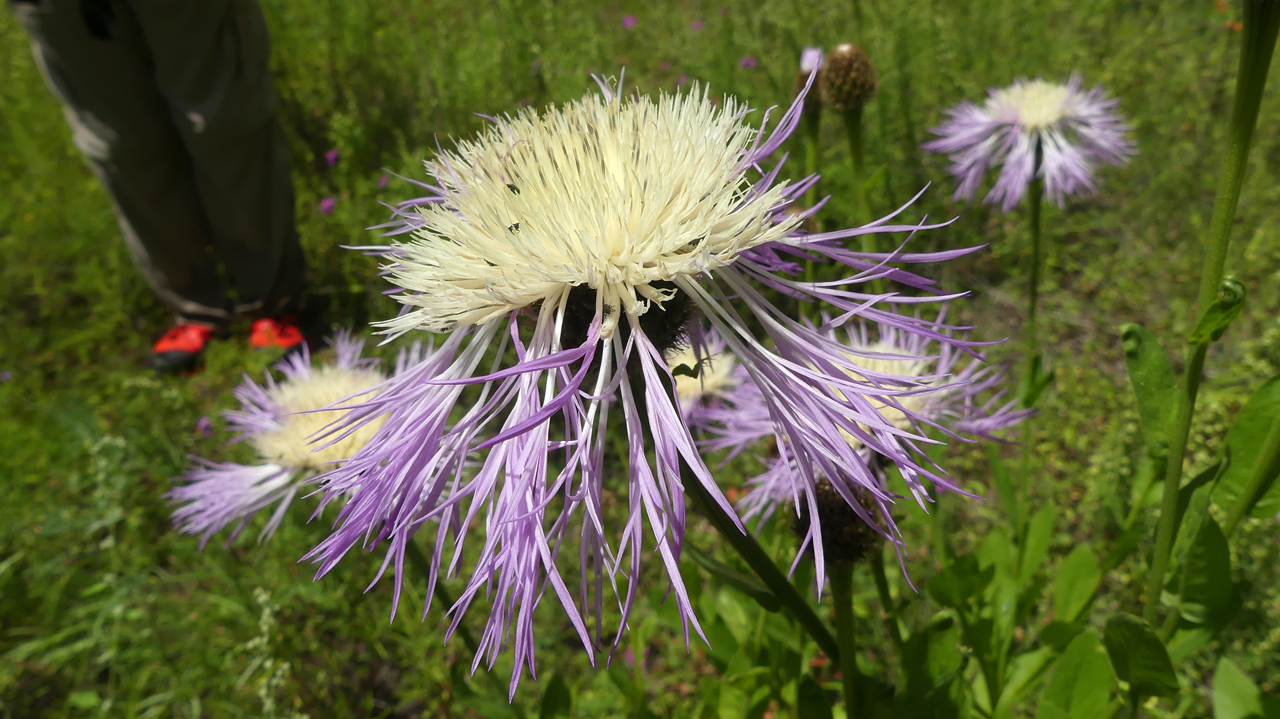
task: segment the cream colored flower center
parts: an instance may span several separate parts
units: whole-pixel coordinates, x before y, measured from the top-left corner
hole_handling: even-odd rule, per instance
[[[597,290],[604,319],[603,336],[611,336],[621,310],[635,317],[670,295],[652,284],[732,264],[743,250],[785,237],[797,227],[797,219],[774,223],[769,210],[783,201],[786,183],[780,183],[761,195],[753,196],[742,160],[757,132],[744,122],[745,108],[731,97],[718,105],[697,88],[688,94],[606,99],[596,95],[539,113],[529,110],[498,119],[478,140],[464,141],[425,165],[447,195],[446,203],[418,208],[422,224],[392,268],[391,281],[411,291],[395,295],[413,310],[379,324],[391,335],[417,329],[445,332],[457,326],[482,323],[540,302],[560,302],[570,287],[584,285]]]
[[[732,376],[737,361],[729,353],[723,352],[710,356],[703,354],[701,366],[692,347],[688,347],[668,358],[668,366],[674,369],[682,364],[696,370],[698,377],[691,377],[681,374],[675,376],[676,391],[681,402],[691,406],[706,399],[717,397],[735,386]]]
[[[927,370],[927,362],[914,359],[865,357],[850,354],[846,356],[850,361],[872,373],[900,377],[913,378],[923,376]],[[913,427],[906,412],[916,413],[923,409],[926,402],[926,395],[893,396],[898,406],[891,406],[879,397],[866,397],[868,401],[884,419],[899,429],[909,430]],[[859,348],[870,353],[893,355],[902,355],[902,349],[888,342],[878,342]],[[841,430],[843,436],[855,450],[863,446],[859,439]],[[871,383],[873,378],[845,369],[846,374],[856,380]],[[886,386],[886,389],[897,390],[902,388],[895,386]],[[871,431],[868,426],[859,424],[864,431]],[[837,394],[843,398],[844,394],[837,389]],[[875,380],[884,385],[885,380]]]
[[[332,366],[314,368],[305,376],[279,384],[268,391],[269,398],[285,412],[303,414],[289,414],[283,418],[278,429],[255,436],[251,442],[264,461],[290,468],[320,470],[332,469],[337,461],[348,459],[367,443],[384,421],[386,417],[379,417],[337,443],[318,451],[312,451],[327,441],[311,442],[315,434],[340,417],[338,411],[307,412],[325,407],[351,395],[364,394],[386,378],[380,371],[369,369],[348,370]],[[358,402],[368,397],[358,397],[351,402]]]
[[[1034,131],[1046,128],[1057,122],[1066,114],[1069,91],[1065,85],[1050,83],[1039,79],[1026,82],[1018,82],[1011,86],[998,91],[992,103],[1013,109],[1017,114],[1019,124],[1028,131]]]

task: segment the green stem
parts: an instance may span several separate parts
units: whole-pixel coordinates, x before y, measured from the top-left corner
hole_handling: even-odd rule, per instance
[[[805,113],[802,119],[804,123],[804,134],[802,138],[805,154],[805,176],[811,176],[818,174],[819,152],[819,138],[821,114],[821,110],[814,110]],[[805,281],[811,283],[817,281],[816,266],[814,259],[807,259],[805,263]],[[806,191],[805,198],[805,209],[813,208],[817,203],[817,185],[815,184]],[[810,93],[817,93],[816,83]],[[803,302],[801,306],[802,311],[806,306]]]
[[[406,557],[414,569],[430,582],[430,565],[415,541],[411,540],[406,542]],[[466,648],[474,655],[479,651],[478,644],[465,625],[459,623],[455,632],[461,639]],[[446,611],[453,606],[454,601],[441,582],[437,581],[434,588],[433,595],[436,601],[441,603]],[[499,692],[500,696],[508,696],[508,689],[493,672],[483,672],[495,691]],[[514,715],[519,719],[524,719],[525,715],[522,707],[514,701],[509,704]]]
[[[903,655],[904,644],[889,588],[885,568],[883,552],[883,547],[877,547],[870,552],[869,560],[881,606],[886,629],[898,653],[900,659]]]
[[[755,573],[833,662],[839,661],[839,645],[823,622],[750,533],[742,531],[686,467],[682,463],[682,478],[686,493],[700,513],[704,515],[722,537]]]
[[[854,210],[853,221],[855,225],[863,225],[871,219],[865,189],[866,178],[865,165],[863,114],[863,105],[859,103],[843,112],[843,116],[852,163],[852,174]],[[879,253],[877,237],[873,232],[860,236],[861,250],[865,253]],[[883,293],[883,280],[876,279],[870,283],[870,290],[875,293]]]
[[[1257,118],[1280,25],[1280,3],[1273,0],[1245,0],[1243,36],[1237,80],[1237,89],[1229,131],[1226,158],[1222,169],[1207,241],[1196,313],[1189,326],[1194,326],[1196,317],[1202,316],[1217,296]],[[1163,503],[1144,605],[1144,618],[1153,624],[1174,538],[1175,511],[1189,433],[1208,343],[1186,347],[1187,368],[1183,388],[1179,395],[1173,435],[1166,467]]]
[[[1041,208],[1043,191],[1041,178],[1036,177],[1032,182],[1028,191],[1031,246],[1031,254],[1029,262],[1029,277],[1025,359],[1026,366],[1024,372],[1024,391],[1029,393],[1037,380],[1039,367],[1038,358],[1037,313],[1041,263]],[[1035,167],[1039,167],[1039,150]],[[1024,394],[1024,399],[1030,395]]]
[[[1245,488],[1225,520],[1223,527],[1224,535],[1229,538],[1260,497],[1268,481],[1274,479],[1280,470],[1280,413],[1274,420],[1260,451]]]
[[[841,659],[840,663],[846,716],[853,719],[860,713],[860,701],[858,693],[858,682],[859,674],[856,661],[855,620],[853,609],[853,589],[852,585],[853,563],[837,561],[832,563],[829,573],[832,597],[835,609],[835,619]]]

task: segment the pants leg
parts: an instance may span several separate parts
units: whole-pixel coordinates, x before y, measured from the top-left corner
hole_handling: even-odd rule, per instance
[[[17,18],[31,36],[36,62],[52,91],[64,101],[64,113],[72,130],[74,143],[83,152],[111,196],[123,236],[137,266],[159,297],[185,317],[216,323],[225,322],[232,307],[210,251],[213,243],[189,156],[172,119],[168,104],[154,83],[152,61],[140,29],[125,5],[117,4],[113,39],[103,40],[90,35],[78,0],[42,0],[13,4]]]
[[[270,80],[268,28],[257,0],[129,0],[154,62],[155,83],[166,100],[192,164],[195,185],[205,212],[216,254],[227,269],[236,292],[236,310],[276,314],[296,306],[303,289],[305,266],[294,223],[294,200],[287,145],[276,115],[277,99]]]

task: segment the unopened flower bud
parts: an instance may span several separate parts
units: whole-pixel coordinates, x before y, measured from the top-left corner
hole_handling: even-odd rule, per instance
[[[822,72],[820,76],[821,94],[824,104],[846,111],[854,109],[871,99],[877,90],[878,76],[874,66],[862,47],[849,44],[843,44],[836,47],[827,58]]]
[[[816,485],[814,494],[817,507],[818,520],[821,531],[824,554],[829,566],[831,562],[857,563],[879,545],[881,536],[877,529],[862,519],[832,485],[830,481],[824,478]],[[810,514],[807,501],[800,503],[800,513],[795,526],[797,535],[802,538],[808,533],[810,525]],[[857,501],[869,516],[875,517],[879,511],[875,504],[867,498],[862,490],[852,489]]]
[[[822,104],[819,89],[823,68],[823,54],[821,49],[816,47],[810,47],[803,50],[800,57],[799,68],[793,90],[793,97],[801,95],[810,77],[815,71],[819,73],[804,100],[803,111],[805,115],[820,113]]]

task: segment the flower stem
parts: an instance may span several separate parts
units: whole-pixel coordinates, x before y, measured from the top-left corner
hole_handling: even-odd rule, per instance
[[[1041,262],[1041,209],[1043,190],[1043,180],[1037,176],[1032,182],[1028,191],[1031,250],[1029,269],[1028,304],[1027,316],[1024,385],[1024,404],[1030,404],[1027,400],[1037,381],[1040,369],[1038,361],[1037,312]],[[1037,150],[1037,172],[1039,167],[1038,154]]]
[[[1280,25],[1280,3],[1273,0],[1245,0],[1241,51],[1237,80],[1237,90],[1230,124],[1226,156],[1221,173],[1207,240],[1197,307],[1197,317],[1202,316],[1217,296],[1259,109]],[[1208,341],[1185,347],[1186,369],[1183,388],[1180,392],[1167,462],[1161,516],[1149,575],[1143,615],[1148,622],[1154,622],[1173,543],[1177,498],[1193,413],[1208,345]]]
[[[852,578],[854,565],[849,562],[837,561],[832,563],[829,570],[833,601],[835,608],[835,619],[841,659],[840,663],[846,716],[852,719],[860,713],[860,701],[858,691],[859,674],[856,663],[855,620],[853,609],[853,595]]]
[[[866,178],[865,167],[863,116],[863,105],[859,102],[853,107],[844,111],[843,115],[852,162],[852,174],[854,210],[854,224],[861,225],[869,221],[870,214],[865,189]],[[878,253],[877,234],[869,233],[860,236],[861,248],[864,253]],[[871,290],[876,293],[883,293],[882,280],[877,279],[870,283]]]
[[[700,512],[706,517],[725,540],[755,573],[833,662],[839,661],[839,646],[827,627],[750,533],[741,531],[728,515],[686,467],[682,466],[682,478],[686,493]]]
[[[1280,470],[1280,413],[1274,420],[1260,451],[1244,490],[1230,511],[1223,525],[1224,535],[1229,538],[1259,498],[1268,479],[1273,479]]]
[[[802,139],[805,155],[805,175],[809,177],[818,174],[819,152],[819,139],[821,115],[821,110],[808,111],[802,116],[803,126],[803,134]],[[810,258],[805,261],[805,281],[811,283],[817,281],[815,259]],[[813,208],[817,202],[817,185],[815,184],[806,191],[805,198],[805,209]],[[817,92],[816,84],[812,92]]]
[[[869,555],[869,560],[882,609],[883,617],[887,631],[898,653],[900,660],[903,654],[904,644],[894,607],[888,584],[882,546],[872,550]]]

